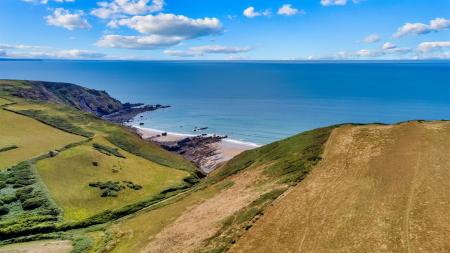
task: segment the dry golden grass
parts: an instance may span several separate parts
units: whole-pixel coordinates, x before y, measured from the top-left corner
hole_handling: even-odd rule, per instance
[[[73,247],[71,241],[67,240],[63,241],[55,240],[44,240],[42,241],[27,242],[12,244],[0,247],[0,252],[7,253],[67,253],[71,252]]]
[[[0,153],[0,170],[9,167],[18,163],[46,153],[51,150],[63,147],[68,144],[81,141],[85,138],[79,136],[67,133],[54,128],[27,117],[6,111],[0,108],[0,147],[4,147],[12,145],[18,146],[18,148],[16,149]]]
[[[324,159],[307,178],[276,204],[267,210],[266,214],[244,236],[231,251],[236,252],[450,252],[450,186],[450,157],[447,152],[450,148],[450,122],[437,122],[427,123],[411,122],[393,126],[348,126],[339,128],[334,131],[327,145]]]

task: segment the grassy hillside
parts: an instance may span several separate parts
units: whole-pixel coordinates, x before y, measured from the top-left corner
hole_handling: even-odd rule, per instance
[[[97,249],[98,251],[125,252],[129,250],[133,252],[157,252],[161,249],[165,252],[224,252],[233,245],[232,241],[237,241],[272,202],[293,185],[301,181],[320,159],[323,147],[334,127],[329,127],[306,132],[278,142],[253,150],[247,151],[233,159],[205,179],[198,188],[154,207],[135,214],[108,227],[103,238],[108,241]]]
[[[24,161],[18,166],[0,172],[0,244],[24,240],[49,239],[66,239],[74,241],[74,251],[79,252],[80,248],[89,248],[90,239],[77,230],[67,231],[73,228],[81,228],[97,224],[106,223],[156,203],[189,187],[198,180],[195,166],[181,157],[166,151],[156,145],[143,140],[128,128],[105,121],[74,106],[68,106],[71,102],[53,100],[71,97],[68,93],[61,97],[60,93],[71,92],[72,86],[66,90],[63,86],[50,87],[48,83],[42,86],[37,82],[11,81],[0,81],[0,168],[7,168]],[[93,90],[83,89],[83,91],[102,96]]]
[[[409,122],[391,126],[347,126],[339,128],[333,133],[324,155],[324,159],[306,179],[265,212],[264,216],[236,243],[230,252],[450,252],[450,219],[448,211],[450,207],[449,169],[450,161],[447,151],[450,147],[450,122]]]
[[[165,167],[119,149],[120,154],[123,154],[124,158],[114,156],[107,153],[102,153],[93,147],[93,143],[111,147],[115,146],[100,136],[91,141],[65,151],[53,158],[42,160],[37,163],[37,169],[56,203],[62,208],[64,220],[71,221],[80,221],[104,211],[121,207],[157,194],[169,187],[175,187],[181,184],[184,178],[188,177],[189,173],[178,170],[169,170]],[[89,184],[97,182],[109,182],[118,182],[126,188],[117,191],[117,197],[102,197],[103,190],[97,187],[90,187]],[[130,187],[137,185],[136,190]]]
[[[0,149],[10,146],[18,146],[15,149],[0,151],[0,169],[5,169],[18,163],[25,160],[28,160],[37,156],[45,154],[52,150],[60,148],[71,143],[78,142],[84,139],[83,137],[71,134],[54,128],[30,118],[0,109]]]
[[[334,126],[317,129],[299,134],[286,139],[269,144],[262,147],[244,152],[228,162],[221,168],[212,173],[208,179],[211,182],[216,182],[247,168],[252,167],[264,167],[264,174],[281,182],[294,183],[301,181],[314,165],[320,160],[324,145],[334,127]]]

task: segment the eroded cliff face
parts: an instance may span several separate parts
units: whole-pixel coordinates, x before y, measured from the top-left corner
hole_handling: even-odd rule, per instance
[[[77,85],[69,83],[34,81],[11,81],[5,80],[1,82],[10,82],[10,85],[4,85],[3,90],[14,96],[35,101],[49,102],[59,104],[67,105],[80,110],[84,111],[113,122],[120,123],[126,122],[140,113],[151,111],[167,107],[162,105],[145,105],[141,103],[135,104],[127,103],[123,103],[112,97],[105,91],[101,91],[87,88]]]

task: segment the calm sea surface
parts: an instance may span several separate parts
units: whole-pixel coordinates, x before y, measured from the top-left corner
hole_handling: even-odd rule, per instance
[[[342,63],[268,62],[155,62],[109,61],[0,61],[0,79],[22,79],[71,82],[92,88],[105,90],[122,101],[168,104],[173,108],[145,114],[134,123],[144,122],[146,127],[167,131],[191,134],[195,127],[208,127],[206,133],[227,134],[233,139],[261,144],[268,143],[305,130],[337,123],[352,122],[366,123],[371,122],[380,122],[391,123],[413,119],[450,119],[450,62],[380,62],[364,63],[346,62]]]

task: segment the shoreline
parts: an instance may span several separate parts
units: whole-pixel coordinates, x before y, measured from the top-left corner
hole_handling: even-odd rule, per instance
[[[170,141],[170,139],[175,139],[180,140],[184,138],[191,137],[195,137],[200,135],[173,132],[165,131],[162,130],[145,127],[133,125],[130,125],[130,127],[134,128],[149,136],[147,138],[158,135],[158,134],[167,133],[167,140],[163,140],[166,139],[162,137],[156,138],[161,140],[162,141]],[[244,146],[250,148],[257,148],[263,146],[263,145],[251,142],[248,142],[234,139],[226,138],[225,138],[221,141],[225,142],[238,145],[240,146]],[[213,136],[209,134],[205,136]]]
[[[141,137],[141,138],[155,142],[162,146],[178,145],[182,142],[188,139],[191,140],[196,140],[193,144],[189,143],[187,152],[184,151],[179,154],[182,155],[187,159],[193,161],[198,166],[200,170],[206,174],[208,174],[225,162],[245,151],[260,147],[261,145],[249,142],[225,138],[220,139],[220,136],[210,135],[198,135],[168,132],[157,129],[148,128],[134,125],[130,125]],[[162,136],[162,133],[166,133],[166,136]],[[215,139],[212,141],[206,141],[209,139]]]

